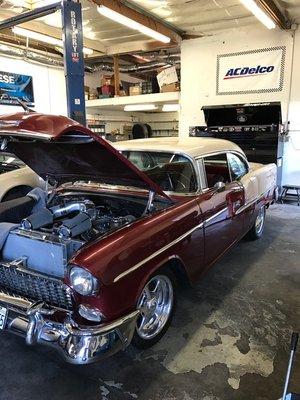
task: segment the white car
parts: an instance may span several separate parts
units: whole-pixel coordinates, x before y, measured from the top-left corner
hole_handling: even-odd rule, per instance
[[[20,197],[24,196],[35,187],[39,187],[44,188],[45,184],[44,180],[34,173],[34,172],[15,156],[8,153],[0,153],[0,202],[14,199]]]

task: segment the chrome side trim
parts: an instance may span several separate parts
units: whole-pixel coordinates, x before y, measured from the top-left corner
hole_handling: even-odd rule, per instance
[[[270,188],[263,193],[258,196],[254,199],[250,201],[243,206],[238,209],[235,214],[239,214],[244,211],[249,207],[251,206],[263,198],[271,189],[272,188]]]
[[[131,268],[118,275],[114,280],[113,282],[115,283],[129,274],[133,272],[162,253],[167,250],[174,245],[178,243],[185,238],[191,234],[196,230],[204,227],[205,226],[214,219],[226,211],[227,211],[227,207],[225,207],[212,216],[205,220],[200,224],[196,226],[168,244],[155,252],[135,265]]]
[[[166,245],[152,254],[148,257],[138,263],[131,268],[118,275],[114,280],[113,282],[115,283],[129,274],[133,272],[162,253],[181,241],[198,229],[202,228],[204,226],[204,222],[202,222],[202,223],[194,227],[176,239]]]
[[[210,222],[219,216],[226,211],[228,211],[228,208],[226,207],[222,209],[215,214],[208,218],[209,219],[204,220],[204,226],[205,226]]]

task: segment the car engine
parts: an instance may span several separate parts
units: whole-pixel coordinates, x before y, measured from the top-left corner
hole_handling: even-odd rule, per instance
[[[133,222],[140,215],[144,206],[139,207],[128,202],[107,198],[94,201],[90,198],[85,196],[55,196],[47,206],[34,211],[11,230],[2,248],[2,262],[16,262],[29,269],[60,278],[65,276],[68,262],[75,252],[85,244],[95,239]]]

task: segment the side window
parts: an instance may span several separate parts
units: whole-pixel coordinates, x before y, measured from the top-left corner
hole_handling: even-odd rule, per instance
[[[217,182],[230,183],[230,176],[227,158],[226,152],[225,154],[220,154],[209,156],[203,158],[204,168],[206,174],[207,186],[208,188],[212,188]]]
[[[245,161],[241,159],[238,155],[232,153],[228,153],[228,161],[230,168],[231,176],[233,181],[237,180],[243,176],[248,172],[248,167]]]

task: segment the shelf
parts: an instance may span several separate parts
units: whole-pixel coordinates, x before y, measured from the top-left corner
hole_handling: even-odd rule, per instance
[[[116,109],[122,105],[122,109],[125,105],[144,104],[152,103],[156,104],[163,103],[167,103],[178,102],[180,97],[180,92],[169,92],[165,93],[160,93],[148,94],[132,96],[123,96],[111,98],[98,99],[92,100],[86,100],[86,109],[105,108]]]

